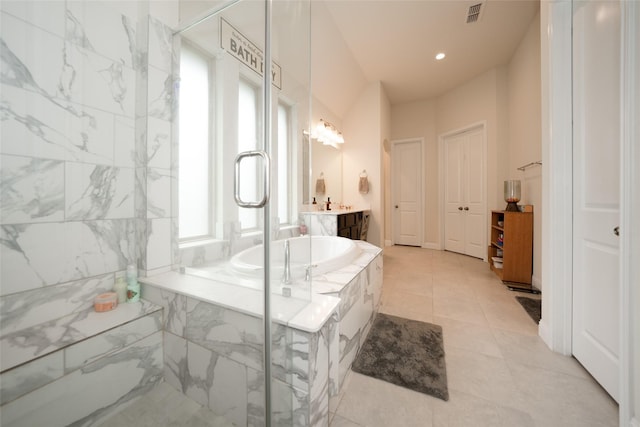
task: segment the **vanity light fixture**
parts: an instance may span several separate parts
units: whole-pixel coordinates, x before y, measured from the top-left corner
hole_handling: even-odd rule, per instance
[[[439,61],[445,58],[446,54],[442,52],[441,52],[437,54],[436,53],[435,59]]]
[[[344,139],[342,133],[338,131],[336,127],[332,124],[320,118],[320,122],[316,125],[315,131],[311,136],[324,144],[325,145],[329,145],[338,148],[338,144],[344,144]]]

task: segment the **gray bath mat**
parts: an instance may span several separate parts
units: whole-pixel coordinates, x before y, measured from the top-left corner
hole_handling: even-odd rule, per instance
[[[523,297],[516,297],[516,299],[524,309],[534,322],[539,323],[542,316],[542,301],[538,299]]]
[[[369,333],[352,366],[353,371],[436,397],[446,401],[449,397],[448,393],[442,329],[440,326],[379,313],[376,317]]]
[[[519,302],[535,323],[539,324],[541,317],[541,300],[525,297],[520,296],[516,296],[517,301]]]

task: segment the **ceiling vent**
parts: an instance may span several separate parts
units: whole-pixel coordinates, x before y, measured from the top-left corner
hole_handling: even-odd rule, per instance
[[[477,3],[470,6],[467,12],[466,21],[467,24],[474,23],[478,22],[480,20],[482,11],[484,10],[483,3],[481,2],[482,3]]]

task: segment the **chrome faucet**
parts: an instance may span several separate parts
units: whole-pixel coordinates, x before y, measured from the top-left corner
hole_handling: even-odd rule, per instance
[[[305,281],[310,281],[312,276],[312,269],[318,266],[310,264],[305,267]]]
[[[289,285],[292,283],[290,269],[290,247],[289,240],[285,240],[284,245],[284,274],[281,283],[284,285]]]

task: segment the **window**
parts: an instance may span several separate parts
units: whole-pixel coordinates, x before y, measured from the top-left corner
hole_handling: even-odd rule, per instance
[[[185,240],[212,235],[212,202],[211,183],[212,169],[209,126],[210,109],[209,88],[209,64],[206,57],[187,45],[183,45],[180,56],[181,77],[179,95],[180,114],[179,121],[179,239]]]
[[[291,108],[280,101],[278,108],[277,148],[277,187],[278,191],[277,196],[279,224],[291,224],[291,218],[291,145]]]
[[[238,152],[253,150],[257,149],[258,119],[258,105],[259,99],[258,88],[241,78],[239,84],[238,113]],[[250,157],[243,160],[241,164],[241,175],[240,196],[242,200],[249,201],[254,201],[258,199],[260,190],[259,189],[258,168],[259,166],[257,157]],[[258,229],[258,209],[243,208],[239,208],[239,220],[243,231]]]

